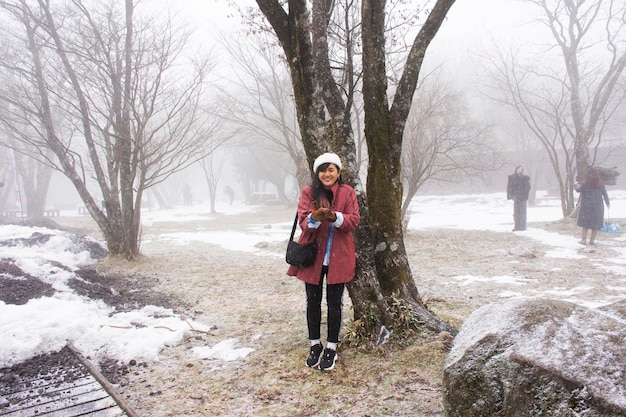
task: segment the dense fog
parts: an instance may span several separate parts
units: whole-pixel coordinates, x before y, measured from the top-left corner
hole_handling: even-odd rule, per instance
[[[288,73],[277,50],[266,51],[267,40],[253,41],[247,34],[246,21],[224,2],[162,0],[157,7],[143,9],[142,13],[163,17],[163,9],[172,10],[174,22],[192,33],[182,57],[206,56],[209,63],[205,94],[206,106],[203,110],[212,123],[207,141],[212,149],[209,167],[197,163],[161,178],[145,190],[142,200],[145,208],[184,204],[183,190],[187,187],[193,194],[192,203],[235,200],[253,203],[269,199],[291,202],[296,198],[301,184],[296,177],[296,163],[285,149],[301,148],[293,103],[289,103],[290,89]],[[562,65],[557,52],[545,53],[550,49],[556,49],[549,29],[539,21],[543,12],[531,1],[501,0],[476,0],[455,3],[428,50],[421,72],[421,85],[414,99],[416,138],[406,137],[405,142],[425,140],[419,136],[428,122],[418,114],[422,107],[428,109],[430,97],[449,97],[444,111],[440,111],[432,124],[454,125],[456,130],[444,145],[454,149],[465,140],[475,151],[457,156],[455,169],[443,166],[420,186],[417,194],[445,194],[463,192],[495,192],[504,190],[507,175],[518,165],[523,165],[532,179],[534,189],[559,194],[554,166],[541,143],[513,108],[502,105],[495,93],[502,86],[493,80],[493,66],[510,54],[526,58],[541,51],[544,65]],[[603,143],[591,141],[593,163],[619,169],[626,166],[623,135],[625,111],[614,111],[610,121],[601,127]],[[0,197],[5,210],[20,210],[28,202],[24,177],[30,175],[19,160],[15,170],[11,157],[5,152],[0,165],[7,183]],[[52,172],[45,208],[69,209],[84,206],[74,187],[60,172]],[[260,114],[278,110],[278,104],[265,97],[256,102],[253,94],[262,95],[263,91],[253,91],[252,86],[263,77],[278,77],[284,101],[292,106],[281,114],[287,124],[278,129],[275,120]],[[96,201],[101,198],[94,172],[85,172],[88,185]],[[362,181],[366,179],[367,153],[364,144],[358,148]],[[257,4],[249,0],[237,3],[243,9]],[[356,124],[354,133],[358,140],[363,133]],[[415,33],[409,29],[405,36],[409,39]],[[616,109],[624,109],[624,103],[619,102]],[[409,159],[404,162],[407,167],[415,161]],[[7,130],[5,136],[10,139],[14,135]],[[14,172],[18,173],[19,181],[15,181]],[[567,164],[562,160],[559,170]]]

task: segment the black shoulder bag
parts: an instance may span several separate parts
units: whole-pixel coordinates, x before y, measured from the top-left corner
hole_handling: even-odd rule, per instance
[[[301,244],[293,240],[295,232],[297,226],[298,214],[296,214],[286,252],[286,262],[291,265],[299,267],[308,267],[314,263],[317,251],[317,244],[315,239],[311,242],[305,244]]]

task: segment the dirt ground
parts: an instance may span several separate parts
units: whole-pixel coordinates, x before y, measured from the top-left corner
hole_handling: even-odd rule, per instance
[[[304,367],[304,361],[308,353],[303,283],[285,275],[286,265],[283,259],[293,208],[269,206],[258,213],[233,216],[221,216],[218,221],[159,222],[143,228],[143,258],[136,262],[105,258],[81,276],[93,285],[77,284],[74,288],[120,308],[154,304],[172,308],[182,316],[212,326],[209,332],[190,331],[182,344],[165,348],[156,363],[100,364],[102,371],[141,416],[443,416],[442,369],[447,352],[445,335],[422,334],[408,341],[393,341],[375,349],[370,345],[357,348],[341,345],[336,369],[325,373]],[[601,236],[594,247],[580,247],[578,259],[546,257],[546,247],[521,233],[503,233],[440,229],[407,232],[405,243],[420,294],[433,312],[457,327],[477,308],[502,297],[519,296],[573,298],[599,302],[622,298],[626,278],[599,266],[605,258],[615,257],[613,248],[624,243],[608,235]],[[233,252],[208,243],[197,242],[181,245],[156,240],[163,233],[200,230],[209,231],[244,230],[252,226],[277,224],[284,221],[285,242],[259,244],[260,253]],[[255,348],[245,359],[229,362],[212,359],[200,360],[191,352],[194,347],[211,346],[226,339],[237,339],[238,346]],[[528,225],[576,238],[580,232],[572,222],[562,222]],[[98,237],[98,232],[87,217],[60,218],[60,224],[78,228]],[[349,298],[346,292],[344,313],[345,329],[352,317]],[[513,248],[524,248],[524,255],[511,255]]]

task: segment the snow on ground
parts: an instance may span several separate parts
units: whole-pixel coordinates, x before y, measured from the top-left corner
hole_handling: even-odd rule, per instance
[[[190,329],[209,331],[211,323],[190,322],[177,316],[170,310],[161,307],[149,306],[130,312],[118,312],[103,303],[78,295],[65,284],[80,267],[95,262],[86,251],[75,253],[71,238],[64,232],[32,227],[5,225],[0,227],[0,242],[10,239],[30,237],[35,232],[54,233],[55,237],[41,245],[30,247],[0,245],[0,258],[13,258],[24,271],[51,285],[57,291],[53,296],[34,299],[23,305],[8,305],[0,300],[0,367],[12,366],[38,354],[60,350],[67,342],[71,342],[87,356],[98,358],[107,357],[126,362],[131,359],[147,361],[158,360],[159,351],[165,346],[179,343]],[[409,229],[443,228],[510,232],[512,221],[512,202],[506,201],[504,193],[473,195],[432,195],[416,197],[412,203]],[[203,241],[219,245],[228,250],[250,252],[265,256],[268,252],[256,247],[259,242],[276,242],[285,240],[285,230],[290,230],[291,221],[282,219],[281,223],[254,226],[246,230],[207,231],[200,228],[195,232],[178,233],[174,232],[148,237],[172,244],[184,244],[195,241]],[[575,258],[580,256],[576,237],[566,236],[530,227],[522,234],[553,248],[546,253],[546,257]],[[211,220],[207,207],[195,206],[168,210],[147,210],[142,214],[144,226],[161,222],[187,222]],[[239,347],[237,339],[226,339],[213,346],[197,349],[193,352],[200,358],[215,358],[227,361],[241,359],[253,350],[248,347]],[[560,201],[541,192],[537,197],[537,206],[528,208],[528,223],[560,220]],[[626,249],[623,244],[626,236],[623,232],[616,238],[611,240],[616,256],[598,261],[598,268],[620,275],[626,275]],[[524,285],[526,278],[506,276],[488,277],[470,275],[454,277],[464,285],[493,281],[508,283],[513,294],[515,287]],[[612,216],[626,219],[626,191],[610,191]],[[236,215],[259,209],[252,206],[231,207],[225,212]],[[575,293],[581,289],[572,288],[560,290]]]
[[[507,201],[505,192],[492,194],[424,196],[416,197],[410,205],[411,215],[408,228],[415,230],[433,228],[445,228],[471,230],[486,230],[498,232],[510,232],[513,224],[513,210],[511,201]],[[580,236],[568,236],[529,226],[528,230],[518,233],[554,248],[545,254],[549,257],[575,259],[585,257],[578,252],[581,247],[578,243]],[[536,206],[528,208],[528,223],[557,221],[562,218],[560,200],[554,196],[550,197],[544,192],[537,192]],[[618,238],[613,241],[615,250],[621,253],[619,257],[606,260],[614,273],[626,275],[626,250],[623,246],[626,236],[623,229]],[[608,214],[616,218],[626,218],[626,191],[618,190],[609,190],[611,206]],[[607,211],[605,206],[605,218]]]

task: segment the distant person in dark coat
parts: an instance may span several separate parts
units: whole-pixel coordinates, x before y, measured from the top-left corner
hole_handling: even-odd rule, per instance
[[[582,228],[582,236],[579,242],[581,244],[586,245],[588,231],[591,230],[589,244],[594,246],[597,233],[603,226],[604,220],[604,202],[609,209],[610,205],[607,191],[597,169],[590,167],[587,172],[584,182],[580,183],[577,178],[574,188],[580,195],[580,203],[577,225]]]
[[[513,231],[521,231],[526,230],[527,216],[527,202],[530,190],[530,177],[523,174],[524,170],[522,166],[517,166],[514,173],[508,176],[507,193],[507,200],[514,200],[514,227]]]
[[[185,184],[183,191],[184,203],[185,206],[192,206],[193,196],[192,190],[189,184]]]
[[[234,191],[230,186],[226,186],[224,189],[224,191],[227,195],[229,199],[229,204],[232,205],[234,201]]]

